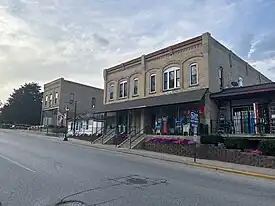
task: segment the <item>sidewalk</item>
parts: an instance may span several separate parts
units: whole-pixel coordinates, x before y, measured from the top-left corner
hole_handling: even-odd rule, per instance
[[[112,151],[140,156],[149,158],[161,160],[178,163],[184,164],[197,167],[212,169],[227,172],[251,176],[268,179],[275,180],[275,170],[266,168],[256,167],[231,163],[211,160],[200,159],[196,159],[196,163],[194,163],[194,159],[192,158],[161,153],[154,152],[142,150],[122,148],[118,148],[113,145],[92,144],[87,141],[75,139],[70,139],[70,142],[74,144],[83,145],[104,150]]]
[[[256,167],[225,162],[211,160],[201,159],[196,159],[196,164],[193,158],[186,157],[154,152],[143,150],[132,149],[122,148],[118,148],[114,145],[91,144],[91,142],[77,139],[70,138],[68,143],[76,145],[80,145],[99,149],[104,150],[122,153],[140,156],[143,157],[161,160],[172,162],[179,163],[195,167],[205,168],[220,171],[238,174],[256,177],[259,178],[263,178],[271,180],[275,180],[275,170],[266,168]],[[24,133],[35,134],[45,138],[48,138],[57,141],[62,141],[63,139],[59,137],[48,136],[44,133],[38,132],[23,131]]]

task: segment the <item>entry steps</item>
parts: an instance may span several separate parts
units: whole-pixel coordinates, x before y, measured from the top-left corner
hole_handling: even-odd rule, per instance
[[[105,134],[98,138],[94,141],[93,140],[92,144],[103,144],[101,143],[105,144],[115,136],[115,130],[111,130],[109,131]]]
[[[145,134],[143,134],[138,137],[137,138],[133,137],[129,137],[124,141],[120,144],[119,143],[118,148],[127,148],[132,149],[136,148],[139,144],[141,142],[145,139]]]

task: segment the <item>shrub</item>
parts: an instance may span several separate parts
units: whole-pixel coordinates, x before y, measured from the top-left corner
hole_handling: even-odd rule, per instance
[[[201,136],[200,142],[202,143],[200,144],[213,144],[217,145],[219,143],[224,143],[224,137],[223,137],[219,135],[208,135],[204,136]]]
[[[227,149],[237,149],[241,150],[252,149],[256,149],[258,147],[259,141],[259,140],[248,139],[243,137],[237,137],[239,138],[232,137],[230,138],[226,138],[224,142],[225,145]]]
[[[259,145],[259,149],[266,155],[275,156],[275,140],[262,140]]]

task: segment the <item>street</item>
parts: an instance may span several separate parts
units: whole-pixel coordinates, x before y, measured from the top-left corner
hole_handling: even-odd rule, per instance
[[[122,154],[81,146],[73,145],[68,142],[46,138],[33,134],[29,134],[14,130],[0,130],[0,201],[3,206],[23,206],[62,205],[61,203],[72,203],[66,205],[130,205],[134,206],[147,205],[159,205],[168,206],[172,205],[197,206],[230,206],[270,206],[275,204],[275,184],[271,181],[243,176],[190,167],[184,165],[130,155]],[[78,204],[72,204],[73,201],[78,201]]]

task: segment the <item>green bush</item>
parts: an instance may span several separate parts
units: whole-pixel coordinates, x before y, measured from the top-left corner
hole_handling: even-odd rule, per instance
[[[208,135],[204,136],[201,136],[200,142],[202,143],[200,144],[213,144],[217,145],[219,143],[224,143],[224,137],[223,137],[219,135]]]
[[[260,142],[259,147],[260,151],[261,151],[266,155],[275,156],[275,140],[264,140]]]
[[[259,140],[248,139],[243,137],[237,137],[239,138],[233,137],[229,138],[226,138],[224,142],[225,145],[227,149],[237,149],[241,150],[252,149],[256,149],[258,148]]]

